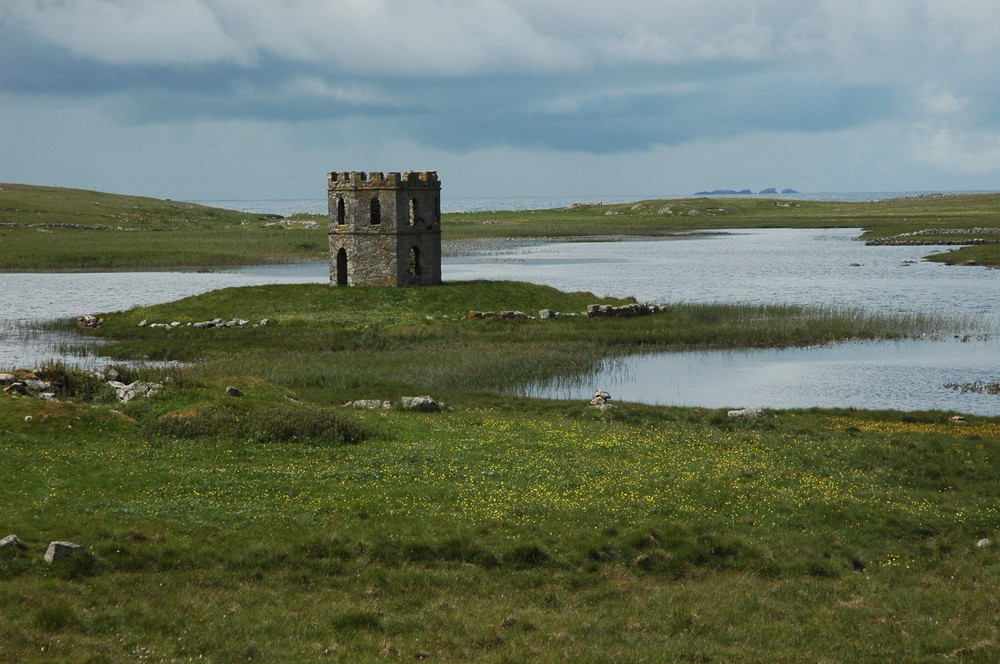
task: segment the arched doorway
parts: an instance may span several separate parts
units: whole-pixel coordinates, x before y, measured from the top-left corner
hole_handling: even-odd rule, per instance
[[[344,248],[340,248],[337,252],[336,257],[336,284],[339,286],[348,286],[348,262],[346,250]]]

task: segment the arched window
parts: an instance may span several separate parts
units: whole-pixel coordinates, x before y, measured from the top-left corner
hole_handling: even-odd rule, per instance
[[[337,252],[336,257],[336,284],[339,286],[348,286],[348,278],[347,274],[348,268],[348,262],[346,250],[344,248],[340,248]]]
[[[415,225],[419,221],[418,214],[418,203],[415,198],[410,200],[409,211],[409,225]]]
[[[337,213],[336,211],[337,224],[342,227],[345,223],[346,212],[345,207],[345,203],[343,198],[338,196],[337,199]]]
[[[409,274],[413,276],[420,276],[420,253],[418,248],[415,247],[410,250],[409,257]]]
[[[372,197],[370,204],[370,223],[373,225],[378,225],[381,221],[381,213],[380,202],[377,197]]]

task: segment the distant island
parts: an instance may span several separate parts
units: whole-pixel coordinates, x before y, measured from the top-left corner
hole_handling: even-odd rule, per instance
[[[753,190],[747,189],[742,190],[718,189],[717,190],[696,192],[694,196],[707,196],[730,195],[747,195],[754,194]],[[777,188],[766,188],[756,193],[765,195],[774,194],[778,194]],[[799,192],[793,189],[781,189],[781,194],[798,194]]]

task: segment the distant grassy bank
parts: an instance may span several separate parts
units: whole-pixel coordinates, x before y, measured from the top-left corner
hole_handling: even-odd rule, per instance
[[[1000,580],[997,548],[976,543],[999,538],[1000,418],[975,418],[956,426],[943,412],[774,411],[750,422],[727,417],[725,411],[623,404],[602,413],[584,403],[506,397],[495,391],[536,378],[584,370],[597,358],[649,348],[736,347],[813,343],[845,338],[892,337],[939,329],[940,321],[774,306],[683,305],[644,318],[464,319],[469,310],[581,311],[589,304],[627,302],[521,283],[466,282],[425,289],[351,288],[305,285],[226,289],[170,303],[105,315],[105,325],[86,334],[105,339],[111,357],[197,360],[192,366],[141,370],[119,365],[122,380],[156,380],[162,392],[124,405],[95,377],[56,366],[42,373],[64,387],[64,400],[52,403],[0,393],[0,455],[12,470],[0,486],[1,534],[16,533],[30,549],[0,549],[0,637],[4,657],[20,662],[57,660],[68,664],[128,661],[290,662],[407,660],[501,662],[739,661],[746,662],[994,662],[1000,652],[994,588]],[[83,555],[48,566],[40,556],[52,539],[86,544]],[[437,414],[403,411],[398,398],[427,392],[451,407]],[[264,327],[194,328],[183,324],[218,317],[271,321]],[[358,410],[340,404],[358,398],[390,400],[392,409]],[[182,323],[171,329],[138,325],[142,321]]]
[[[207,268],[220,266],[325,260],[327,250],[326,221],[324,216],[303,216],[285,220],[177,202],[69,189],[2,184],[0,188],[0,270],[86,270]],[[569,237],[629,235],[653,236],[704,229],[782,227],[855,227],[865,229],[864,238],[871,240],[890,238],[899,243],[940,242],[971,243],[998,239],[1000,235],[977,233],[976,229],[1000,230],[1000,194],[915,197],[868,203],[785,201],[779,199],[701,198],[644,201],[617,205],[578,205],[562,209],[513,212],[454,213],[443,216],[444,239]],[[935,261],[1000,265],[1000,244],[976,244],[929,257]],[[911,235],[928,231],[944,231],[926,235]]]

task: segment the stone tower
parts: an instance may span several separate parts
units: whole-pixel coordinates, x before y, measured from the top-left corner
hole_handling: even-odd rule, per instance
[[[330,284],[336,286],[374,285],[407,287],[441,284],[440,182],[435,171],[399,172],[333,172],[328,175],[330,262]]]

